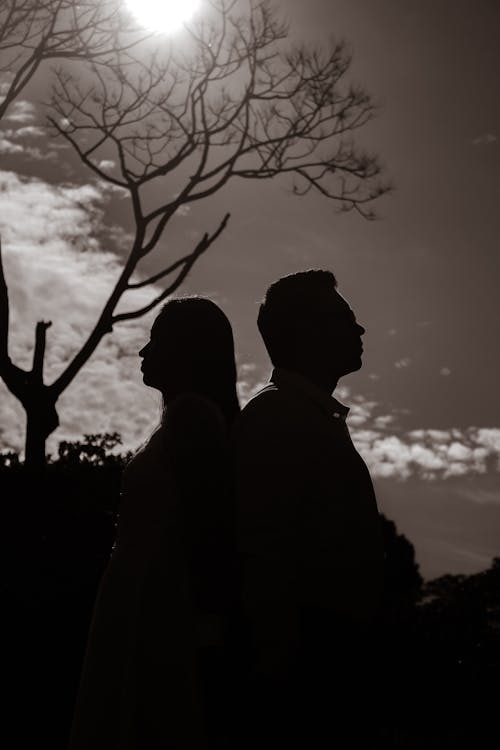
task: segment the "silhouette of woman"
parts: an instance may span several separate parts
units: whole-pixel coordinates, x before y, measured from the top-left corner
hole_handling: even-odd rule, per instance
[[[152,326],[150,340],[140,352],[144,383],[162,391],[164,406],[161,424],[128,464],[124,473],[117,539],[96,600],[69,746],[71,750],[149,750],[207,748],[213,743],[213,699],[218,693],[215,675],[218,656],[224,653],[224,625],[234,601],[231,483],[228,440],[230,426],[239,412],[232,329],[224,313],[209,299],[194,297],[171,300],[165,305]]]

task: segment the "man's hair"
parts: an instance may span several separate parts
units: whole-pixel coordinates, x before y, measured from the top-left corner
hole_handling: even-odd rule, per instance
[[[257,322],[258,327],[272,362],[274,366],[285,366],[292,350],[301,321],[319,319],[321,312],[319,301],[324,295],[336,290],[337,282],[333,272],[315,269],[292,274],[281,278],[270,286],[260,307]]]

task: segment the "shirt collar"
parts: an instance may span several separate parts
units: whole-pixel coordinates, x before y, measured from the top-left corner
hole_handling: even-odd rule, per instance
[[[305,377],[297,373],[281,368],[275,368],[271,375],[271,382],[280,387],[297,392],[313,402],[329,415],[344,422],[350,410],[350,409],[332,396],[329,396],[317,386]]]

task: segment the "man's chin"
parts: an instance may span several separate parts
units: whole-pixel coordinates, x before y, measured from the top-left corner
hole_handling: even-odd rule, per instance
[[[355,357],[348,363],[346,363],[344,374],[345,375],[355,372],[361,369],[363,365],[362,358],[360,354],[359,356]]]

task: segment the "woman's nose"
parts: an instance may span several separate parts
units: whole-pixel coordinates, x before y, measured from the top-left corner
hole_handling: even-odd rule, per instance
[[[148,344],[146,344],[139,352],[139,356],[142,357],[144,357],[148,347]]]

